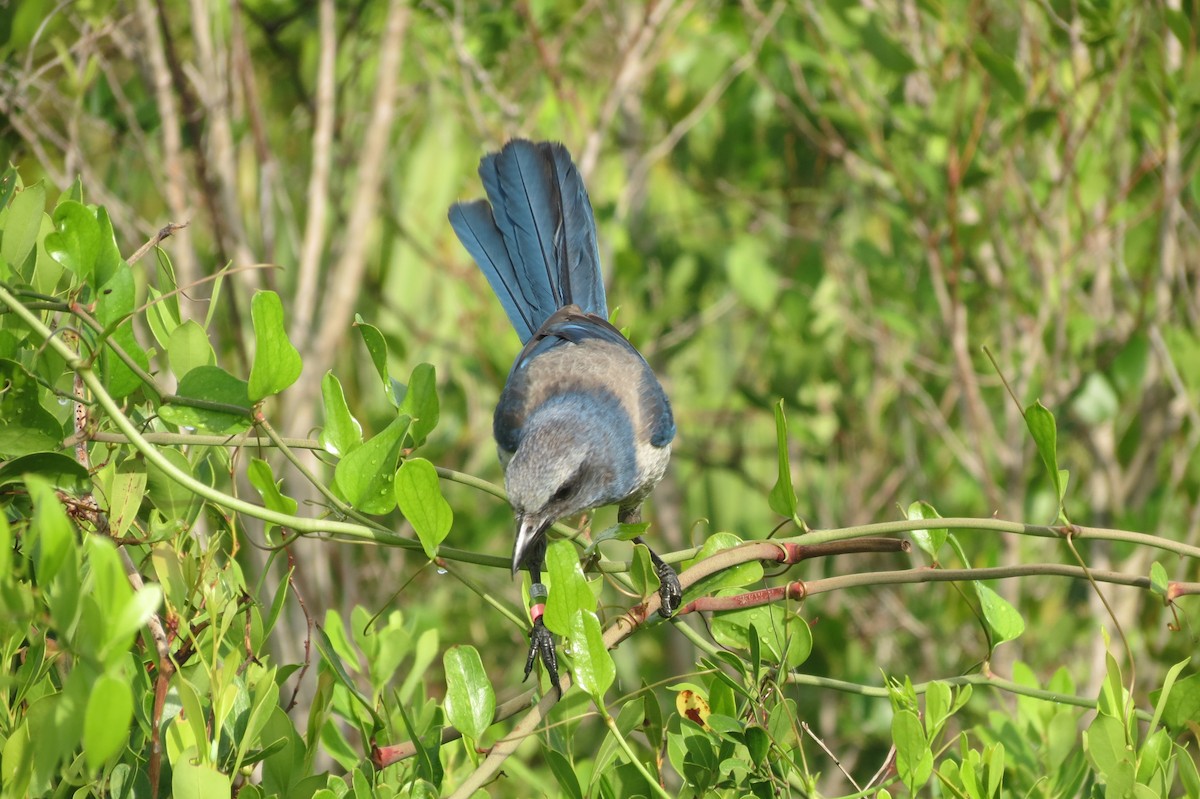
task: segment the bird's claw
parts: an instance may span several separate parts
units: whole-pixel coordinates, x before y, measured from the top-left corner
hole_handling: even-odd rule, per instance
[[[555,688],[561,693],[556,652],[553,635],[545,626],[540,616],[533,624],[530,635],[530,647],[525,666],[523,681],[527,680],[534,666],[535,660],[539,657],[544,665]]]
[[[683,589],[676,573],[669,564],[659,560],[655,565],[660,582],[659,594],[660,598],[660,607],[658,611],[659,615],[665,619],[671,618],[679,608],[683,595]]]

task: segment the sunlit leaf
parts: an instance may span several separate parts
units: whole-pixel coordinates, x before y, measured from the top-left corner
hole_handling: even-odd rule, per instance
[[[570,647],[574,657],[572,671],[576,684],[598,703],[603,703],[603,697],[615,679],[615,665],[603,639],[603,635],[597,616],[590,611],[580,610],[573,614],[568,638]]]
[[[980,602],[982,611],[989,627],[995,636],[994,644],[999,644],[1019,637],[1025,631],[1025,624],[1019,612],[1006,600],[990,588],[979,582],[973,583]]]
[[[431,559],[436,558],[437,548],[450,531],[453,521],[453,512],[441,493],[438,475],[433,465],[423,458],[408,458],[402,463],[395,476],[395,496],[401,512],[413,527],[427,556]]]
[[[945,542],[949,532],[946,528],[928,528],[924,529],[913,530],[910,534],[919,547],[937,563],[939,550]],[[907,517],[910,520],[938,519],[942,517],[933,506],[923,501],[917,501],[910,504],[907,511]]]
[[[444,704],[447,720],[464,735],[475,741],[479,740],[492,723],[495,709],[495,694],[478,652],[474,647],[467,645],[450,647],[443,656],[443,664],[446,681],[446,695]]]
[[[775,403],[776,451],[778,464],[777,479],[768,496],[769,507],[779,515],[791,518],[795,516],[797,509],[797,499],[792,483],[787,425],[782,398]]]
[[[255,352],[248,385],[248,397],[254,402],[278,393],[294,383],[301,373],[302,363],[300,355],[287,337],[282,304],[277,294],[270,291],[257,291],[252,298],[251,311],[255,337]]]
[[[365,513],[380,514],[390,512],[396,505],[394,479],[404,437],[410,424],[409,417],[401,415],[396,418],[382,431],[369,439],[340,460],[335,468],[335,486],[346,501]]]
[[[327,372],[322,380],[322,394],[325,424],[319,437],[323,448],[332,455],[343,457],[362,443],[362,432],[361,425],[351,414],[345,399],[341,384],[332,372]]]

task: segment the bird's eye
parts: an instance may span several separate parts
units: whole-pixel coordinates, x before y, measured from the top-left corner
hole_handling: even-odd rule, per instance
[[[561,486],[551,497],[551,502],[560,502],[566,500],[572,493],[574,489],[574,481],[568,481]]]

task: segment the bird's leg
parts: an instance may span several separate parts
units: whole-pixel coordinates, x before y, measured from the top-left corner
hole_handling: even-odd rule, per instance
[[[639,535],[632,540],[636,543],[647,546],[653,564],[660,581],[659,595],[661,600],[658,612],[662,618],[670,618],[678,608],[682,599],[683,591],[676,572],[672,567],[661,559],[645,542]],[[631,507],[621,507],[618,511],[618,522],[622,524],[639,524],[641,520],[641,509],[640,505]]]
[[[531,578],[530,593],[530,614],[532,621],[530,636],[530,647],[524,671],[524,681],[528,679],[536,658],[540,657],[555,688],[561,697],[562,692],[559,677],[557,659],[553,635],[544,624],[545,601],[548,595],[548,589],[540,580],[540,567],[545,547],[542,552],[538,553],[535,561],[539,566],[528,566]]]

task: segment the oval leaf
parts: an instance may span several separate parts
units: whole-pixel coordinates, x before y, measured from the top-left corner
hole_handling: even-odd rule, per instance
[[[450,647],[443,656],[443,661],[447,690],[444,704],[446,715],[451,724],[466,736],[477,742],[493,721],[495,709],[495,694],[476,649],[470,645]]]
[[[598,704],[602,704],[604,695],[615,679],[615,665],[603,639],[603,634],[598,620],[595,614],[589,611],[579,611],[573,614],[569,637],[569,644],[574,657],[573,674],[576,682]]]
[[[251,311],[256,344],[253,364],[248,387],[250,399],[255,402],[278,393],[294,383],[301,373],[302,361],[298,352],[287,337],[282,305],[278,295],[269,291],[259,291],[253,296]]]
[[[196,400],[200,403],[232,406],[228,412],[214,407],[199,407],[195,405],[175,404],[165,404],[160,407],[160,415],[167,421],[180,427],[201,429],[220,434],[236,433],[248,429],[251,423],[250,413],[253,406],[249,398],[247,383],[218,366],[205,365],[194,368],[185,375],[177,387],[176,394],[180,397]]]
[[[1024,631],[1025,627],[1023,619],[1018,611],[1006,600],[1000,596],[994,591],[981,583],[975,582],[975,589],[980,600],[981,608],[988,625],[994,633],[996,645],[1019,637]]]
[[[580,611],[590,612],[596,610],[596,598],[590,588],[581,568],[574,546],[569,541],[557,541],[548,547],[546,557],[546,570],[549,574],[551,589],[548,596],[543,621],[552,632],[565,636],[570,634],[574,615]]]
[[[109,674],[104,674],[94,683],[89,697],[84,719],[83,748],[89,769],[96,770],[121,751],[127,743],[134,710],[132,691],[128,680],[119,679]]]
[[[409,416],[400,415],[382,431],[346,455],[335,467],[335,486],[345,500],[363,512],[375,514],[387,513],[395,507],[394,477],[403,439],[410,424]]]
[[[332,372],[327,372],[323,378],[321,387],[325,421],[325,425],[320,434],[319,440],[323,448],[332,455],[343,457],[362,443],[362,427],[349,411],[341,384]]]
[[[427,556],[432,560],[436,555],[438,545],[444,540],[451,528],[453,521],[452,510],[442,495],[436,470],[430,462],[422,458],[411,458],[404,461],[395,476],[395,497],[401,511],[412,525]]]

